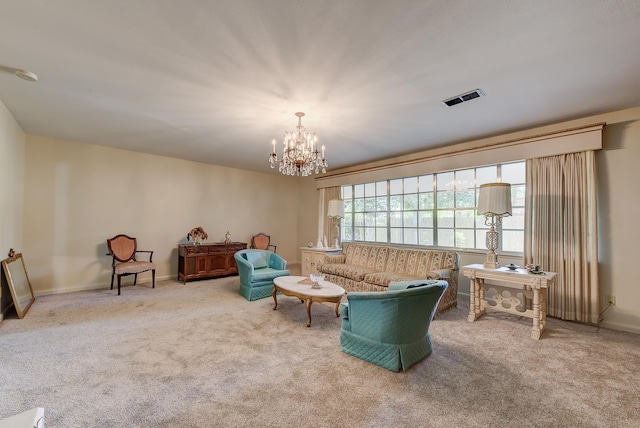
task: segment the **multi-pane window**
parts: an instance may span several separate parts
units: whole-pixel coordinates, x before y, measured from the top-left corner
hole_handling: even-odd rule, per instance
[[[474,168],[353,185],[342,186],[345,212],[343,232],[343,239],[347,241],[359,241],[428,246],[449,247],[464,249],[485,249],[486,224],[484,216],[478,216],[476,210],[480,185],[493,182],[511,183],[513,212],[511,217],[504,217],[500,229],[501,251],[523,252],[524,225],[525,162],[515,162]]]

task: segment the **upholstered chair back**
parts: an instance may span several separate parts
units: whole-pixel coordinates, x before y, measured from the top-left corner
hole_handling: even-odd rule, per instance
[[[107,240],[109,250],[116,260],[120,262],[125,262],[130,260],[135,259],[135,253],[137,249],[137,239],[124,235],[119,235],[111,239]]]

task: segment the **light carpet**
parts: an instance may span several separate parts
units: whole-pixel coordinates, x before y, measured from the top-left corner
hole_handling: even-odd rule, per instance
[[[458,308],[442,315],[431,325],[434,353],[405,372],[395,373],[339,352],[340,318],[336,318],[333,304],[313,304],[311,328],[307,328],[305,307],[295,298],[281,296],[276,312],[271,298],[248,302],[238,294],[238,276],[186,283],[162,281],[153,289],[146,285],[124,287],[121,297],[109,289],[39,297],[23,320],[10,316],[0,324],[0,419],[34,407],[45,407],[46,427],[300,427],[379,427],[383,426],[480,427],[640,427],[640,336],[550,319],[540,341],[530,339],[530,320],[507,314],[488,314],[472,324],[467,321],[468,303],[461,296]]]

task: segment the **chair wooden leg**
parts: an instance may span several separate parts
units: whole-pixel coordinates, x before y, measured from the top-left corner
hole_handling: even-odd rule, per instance
[[[137,283],[137,274],[138,273],[134,274],[134,285],[133,283],[134,287]]]
[[[111,284],[110,289],[113,290],[114,280],[114,275],[116,274],[112,273],[111,280]]]
[[[152,288],[155,288],[155,269],[153,269],[152,272]]]
[[[121,275],[118,275],[118,280],[117,278],[118,285],[117,283],[118,287],[118,295],[120,295],[121,285]]]

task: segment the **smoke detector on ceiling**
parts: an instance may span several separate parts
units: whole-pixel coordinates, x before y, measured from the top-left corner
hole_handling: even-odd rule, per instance
[[[475,90],[453,97],[442,101],[442,102],[449,107],[484,96],[486,94],[480,89],[475,89]]]

